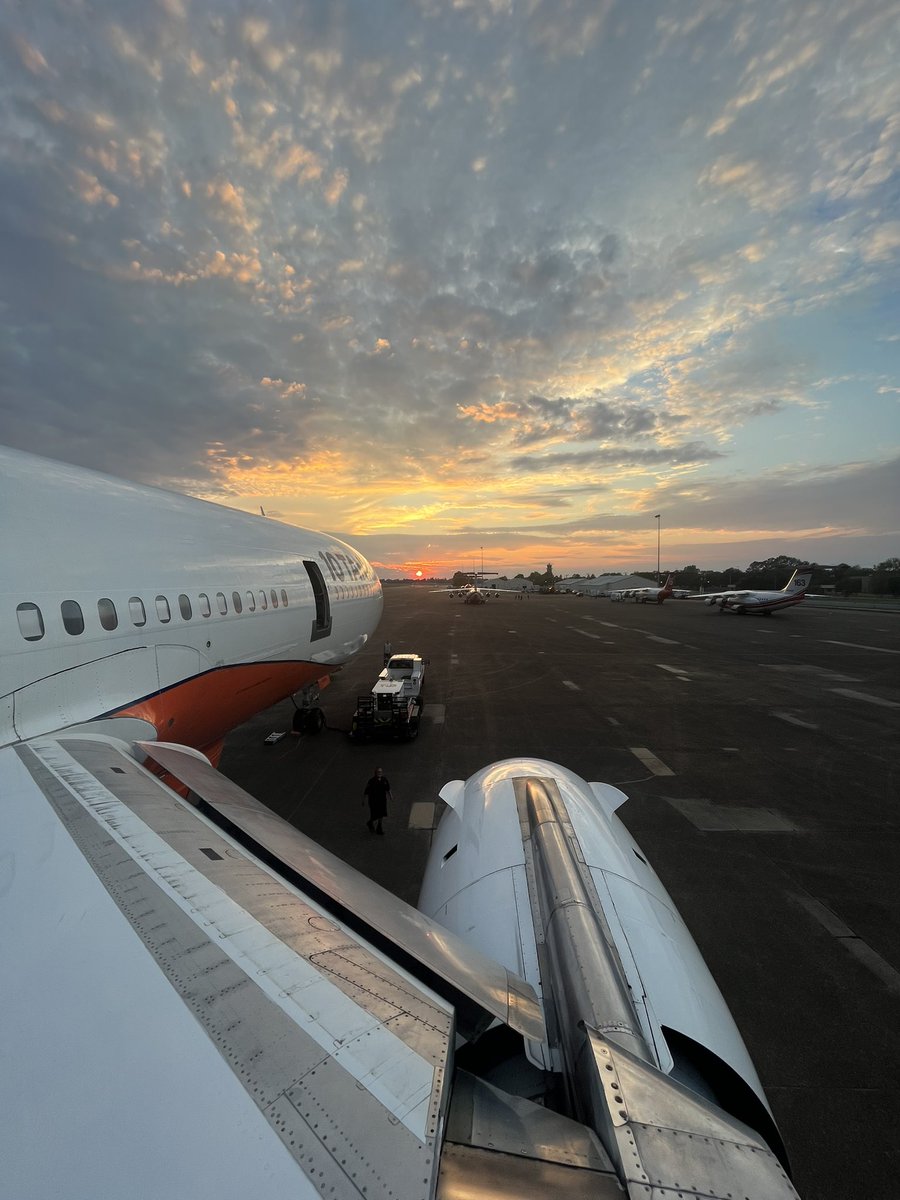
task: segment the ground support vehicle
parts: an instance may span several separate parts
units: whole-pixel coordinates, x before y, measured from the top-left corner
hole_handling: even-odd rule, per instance
[[[369,695],[358,697],[356,710],[351,723],[350,736],[356,740],[365,740],[377,736],[389,736],[404,740],[412,740],[418,735],[423,705],[423,692],[426,661],[416,653],[393,654],[383,669]]]

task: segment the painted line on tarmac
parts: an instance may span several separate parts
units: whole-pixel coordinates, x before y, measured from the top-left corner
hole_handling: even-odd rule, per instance
[[[581,691],[581,687],[572,681],[568,680],[562,680],[562,684],[567,688],[574,691]]]
[[[709,832],[735,832],[770,833],[795,832],[797,827],[775,810],[763,807],[754,807],[719,805],[704,799],[666,797],[667,802],[678,811],[699,830]]]
[[[812,730],[819,730],[819,725],[804,721],[785,712],[781,712],[773,711],[770,715],[776,718],[801,728]]]
[[[408,827],[412,829],[431,829],[434,824],[434,816],[435,804],[432,802],[414,802],[411,807]]]
[[[567,627],[572,631],[576,632],[586,637],[596,640],[602,640],[601,635],[575,627]]]
[[[859,677],[837,673],[826,668],[811,664],[783,664],[759,663],[761,668],[789,674],[793,676],[798,676],[803,674],[812,675],[822,680],[829,680],[836,683],[845,682],[862,682]]]
[[[646,635],[648,639],[658,643],[673,645],[678,645],[681,643],[676,640],[656,635],[649,634]]]
[[[643,747],[629,747],[630,752],[642,762],[654,775],[661,776],[673,776],[675,773],[647,748]]]
[[[879,652],[891,654],[900,654],[900,650],[882,647],[831,640],[823,639],[823,644],[830,644]]]
[[[617,624],[605,621],[600,620],[599,623],[607,627],[617,629],[622,627]]]
[[[659,663],[655,664],[658,668],[671,673],[683,681],[690,681],[690,676],[685,673],[682,669]]]
[[[853,699],[857,699],[883,707],[892,708],[900,708],[900,702],[896,702],[849,689],[839,688],[831,688],[831,692]]]
[[[620,722],[614,717],[609,716],[607,719],[610,724],[615,727],[620,727]]]
[[[811,915],[821,927],[843,945],[846,950],[850,953],[885,985],[887,989],[895,994],[900,994],[900,973],[849,927],[829,907],[810,896],[793,894],[793,899]]]

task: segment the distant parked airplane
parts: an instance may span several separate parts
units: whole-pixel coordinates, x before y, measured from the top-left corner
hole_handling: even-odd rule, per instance
[[[762,613],[769,617],[773,611],[800,603],[804,599],[812,577],[813,567],[797,568],[783,589],[776,591],[757,591],[751,590],[729,591],[691,595],[689,599],[702,599],[709,606],[718,605],[721,612],[728,611],[739,613]]]
[[[662,587],[649,587],[630,589],[624,593],[626,598],[633,598],[636,602],[645,603],[651,601],[661,604],[673,595],[673,577],[670,572],[665,583]]]

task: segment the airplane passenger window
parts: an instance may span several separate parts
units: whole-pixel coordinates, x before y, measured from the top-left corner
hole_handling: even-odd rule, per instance
[[[137,627],[141,627],[145,625],[147,620],[145,608],[142,599],[134,596],[129,599],[129,614],[133,625]]]
[[[256,605],[254,594],[249,589],[246,593],[246,599],[248,611],[255,611]]]
[[[208,595],[204,593],[200,593],[198,598],[199,602],[201,615],[208,618],[211,614],[211,607]]]
[[[217,592],[217,604],[220,615],[227,615],[227,601],[225,595],[221,592]]]
[[[192,608],[190,598],[185,594],[180,594],[178,599],[179,601],[179,607],[181,615],[184,620],[190,620],[192,617]]]
[[[264,589],[261,589],[259,593],[259,600],[261,609],[266,610],[268,606],[267,596]]]
[[[20,633],[26,640],[33,641],[39,640],[44,636],[45,630],[41,612],[37,605],[28,602],[17,605],[17,616]]]
[[[237,591],[233,591],[232,598],[234,609],[236,613],[241,613],[242,609],[242,603],[240,595]]]
[[[61,613],[66,632],[72,635],[80,635],[84,630],[84,621],[82,611],[78,602],[71,600],[62,601],[61,608]]]
[[[98,613],[101,625],[104,630],[111,631],[116,629],[118,624],[118,620],[114,602],[108,598],[101,598],[98,602]]]
[[[159,594],[156,598],[156,609],[158,618],[161,623],[168,623],[171,619],[171,612],[169,603],[166,597]]]
[[[281,598],[283,606],[288,607],[288,598],[287,594],[286,589],[282,588],[281,591]]]
[[[279,603],[277,594],[274,588],[272,588],[270,594],[273,607],[277,608]]]

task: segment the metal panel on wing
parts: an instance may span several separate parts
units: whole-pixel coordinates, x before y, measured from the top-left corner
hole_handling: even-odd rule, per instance
[[[532,986],[340,860],[265,808],[262,804],[207,763],[173,744],[138,742],[138,748],[186,785],[212,809],[289,869],[338,908],[341,920],[354,917],[377,944],[386,940],[410,957],[409,970],[417,967],[435,976],[427,982],[439,992],[445,984],[454,1003],[467,999],[489,1017],[499,1019],[530,1040],[543,1041],[546,1037],[541,1007]]]

